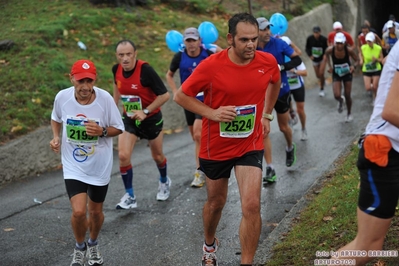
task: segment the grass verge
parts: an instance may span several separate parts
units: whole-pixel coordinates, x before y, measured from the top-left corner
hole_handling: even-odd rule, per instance
[[[292,220],[292,228],[289,233],[284,233],[281,237],[281,242],[275,245],[272,251],[273,254],[266,266],[289,266],[314,265],[314,260],[324,258],[316,255],[316,251],[324,252],[336,251],[341,247],[353,240],[356,235],[357,229],[356,209],[357,203],[359,180],[359,175],[356,166],[358,151],[357,145],[353,145],[346,155],[342,156],[336,163],[337,167],[333,172],[328,173],[318,188],[314,189],[306,198],[309,204],[301,213],[300,215]],[[395,217],[392,223],[384,244],[384,250],[397,250],[399,245],[398,235],[399,229],[399,219]],[[384,266],[399,265],[399,258],[377,258],[366,265]]]

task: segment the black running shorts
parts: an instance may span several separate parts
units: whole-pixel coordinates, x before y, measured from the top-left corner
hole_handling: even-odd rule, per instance
[[[193,126],[195,119],[202,119],[202,117],[201,116],[189,111],[185,109],[184,110],[186,121],[188,126]]]
[[[381,76],[381,70],[377,71],[371,72],[362,72],[363,76],[373,77],[374,76]]]
[[[395,209],[397,205],[399,196],[399,153],[392,148],[388,154],[388,165],[385,167],[381,167],[369,161],[364,155],[364,147],[362,147],[359,152],[357,164],[360,174],[361,179],[359,196],[358,201],[358,207],[364,212],[373,216],[384,219],[393,217],[395,213]]]
[[[223,161],[208,160],[200,158],[199,159],[200,166],[199,169],[204,172],[207,177],[213,180],[216,180],[222,178],[230,178],[231,171],[234,166],[238,165],[249,166],[253,166],[262,169],[263,155],[263,150],[258,151],[252,151],[247,153],[240,157],[235,158]]]
[[[142,121],[135,120],[130,118],[124,112],[123,116],[123,120],[125,128],[125,131],[135,135],[141,139],[145,139],[152,140],[158,137],[161,132],[163,128],[163,121],[162,114],[163,113],[159,112],[149,117]]]
[[[108,187],[108,185],[102,186],[96,186],[87,184],[77,180],[71,179],[64,179],[67,193],[70,199],[74,196],[81,193],[86,193],[93,202],[100,203],[104,202],[107,193]]]
[[[282,114],[287,112],[290,108],[290,92],[287,93],[278,98],[274,107],[274,108],[278,114]]]
[[[333,76],[333,82],[351,82],[352,80],[352,74],[348,74],[343,76],[342,77],[334,73]]]
[[[304,86],[299,87],[301,88],[291,90],[291,93],[296,103],[297,102],[305,102],[305,90]]]

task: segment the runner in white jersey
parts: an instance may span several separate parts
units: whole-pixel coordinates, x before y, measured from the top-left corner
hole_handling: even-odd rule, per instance
[[[50,142],[50,146],[55,153],[61,150],[61,154],[65,184],[72,208],[71,223],[76,242],[71,266],[85,265],[87,251],[88,265],[103,265],[103,258],[98,249],[98,243],[97,239],[104,220],[103,205],[107,192],[112,168],[113,156],[113,150],[112,137],[119,135],[124,131],[124,125],[117,107],[111,95],[106,91],[94,86],[97,74],[94,64],[88,60],[79,60],[73,65],[70,75],[72,87],[62,90],[56,95],[51,116],[51,125],[53,133],[53,138]],[[85,239],[87,230],[89,233],[89,238],[86,245]],[[62,139],[59,138],[62,131]]]
[[[291,94],[295,101],[296,105],[296,112],[298,113],[299,119],[301,123],[301,140],[304,141],[308,139],[306,127],[306,115],[304,107],[305,103],[305,88],[303,76],[307,76],[307,70],[305,64],[302,62],[301,64],[294,68],[286,72]],[[289,45],[293,47],[293,49],[297,51],[298,49],[287,36],[282,36],[281,39],[285,41]],[[290,113],[295,109],[292,108],[291,97],[290,98]],[[290,60],[288,57],[286,60]]]
[[[296,105],[296,111],[299,117],[301,124],[301,140],[304,141],[308,139],[306,127],[306,115],[304,105],[305,107],[305,88],[303,76],[307,76],[307,70],[305,64],[302,62],[300,65],[289,71],[287,71],[287,75],[288,81],[290,88],[291,94],[295,101]]]
[[[355,257],[344,257],[348,260],[351,259],[356,260],[356,265],[363,265],[375,258],[376,251],[382,251],[385,237],[391,224],[398,203],[399,193],[399,107],[398,103],[399,95],[399,44],[396,43],[388,55],[382,71],[374,107],[370,120],[366,128],[365,133],[359,141],[360,149],[357,164],[360,174],[360,186],[357,213],[358,229],[356,238],[351,242],[339,250],[336,254],[346,254],[348,250],[363,250],[367,256]],[[397,256],[398,252],[395,250],[392,256]]]

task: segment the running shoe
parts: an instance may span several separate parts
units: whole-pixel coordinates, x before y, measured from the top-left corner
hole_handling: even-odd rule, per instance
[[[325,93],[324,90],[320,90],[319,93],[320,98],[321,97],[325,97]]]
[[[116,205],[116,209],[128,209],[137,208],[137,204],[136,197],[132,197],[127,193],[121,198],[120,202]]]
[[[294,143],[292,143],[292,150],[290,151],[286,151],[286,166],[289,167],[290,167],[295,164],[296,160],[296,144]]]
[[[348,115],[346,118],[345,122],[348,123],[352,121],[353,121],[353,119],[352,115]]]
[[[198,187],[196,188],[202,187],[205,183],[205,175],[202,171],[198,170],[196,170],[194,174],[194,179],[191,184],[192,187]]]
[[[70,265],[71,266],[84,266],[85,264],[85,257],[87,249],[86,245],[84,249],[85,250],[80,250],[75,247],[73,257],[73,259]]]
[[[87,251],[88,265],[91,266],[95,266],[102,265],[103,263],[103,258],[98,248],[98,244],[92,246],[88,245],[88,253]]]
[[[162,183],[159,181],[158,193],[157,194],[156,199],[160,201],[164,201],[168,199],[170,195],[171,178],[167,177],[167,181],[166,183]]]
[[[302,129],[301,135],[301,139],[302,141],[306,141],[308,138],[307,132],[306,129]]]
[[[337,110],[338,108],[338,113],[342,113],[344,106],[345,102],[345,98],[342,94],[341,97],[342,100],[338,103],[338,107]]]
[[[295,111],[291,111],[290,114],[290,118],[291,116],[290,122],[291,126],[293,126],[297,124],[298,123],[298,119],[297,115]]]
[[[203,247],[202,266],[217,266],[218,264],[216,254],[215,254],[218,248],[219,242],[217,238],[215,238],[215,243],[213,249],[214,250],[209,251],[204,243]]]
[[[268,166],[266,168],[266,175],[267,176],[263,177],[263,182],[264,184],[268,182],[271,183],[275,182],[276,180],[276,176],[275,169],[272,168]]]

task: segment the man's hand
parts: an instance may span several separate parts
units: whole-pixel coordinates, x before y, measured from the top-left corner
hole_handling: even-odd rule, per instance
[[[210,118],[208,119],[210,119],[217,122],[230,122],[234,120],[237,115],[235,106],[222,106],[217,109],[214,109]]]
[[[101,136],[102,134],[103,128],[100,126],[94,121],[89,121],[85,123],[86,131],[87,135],[92,136]]]
[[[262,118],[261,120],[262,126],[262,131],[264,132],[262,132],[264,136],[264,138],[266,138],[270,132],[270,120],[266,118]]]
[[[148,116],[141,110],[132,111],[134,112],[134,115],[130,117],[132,118],[132,119],[140,121],[142,121]]]
[[[61,145],[60,138],[58,137],[53,138],[50,142],[50,147],[54,152],[58,153],[60,150]]]

